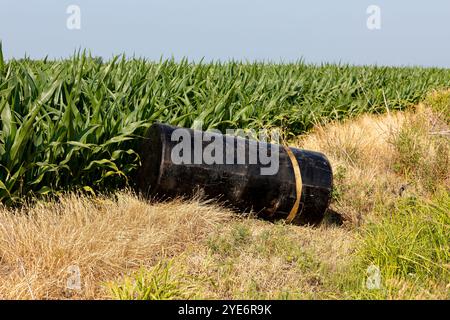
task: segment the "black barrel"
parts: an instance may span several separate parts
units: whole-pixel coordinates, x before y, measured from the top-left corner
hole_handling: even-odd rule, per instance
[[[138,188],[144,195],[171,198],[179,196],[190,196],[199,191],[207,197],[216,199],[241,212],[254,211],[259,217],[270,220],[285,219],[295,224],[316,224],[320,223],[330,202],[332,187],[332,169],[327,158],[321,153],[285,147],[233,136],[176,127],[157,123],[148,128],[141,152],[142,165],[137,173],[136,182]],[[213,155],[215,159],[198,159],[202,149],[206,155]],[[259,156],[264,150],[271,163],[262,161]],[[217,142],[215,151],[211,152],[212,142]],[[278,171],[274,164],[278,157]],[[265,167],[266,173],[262,172]],[[244,160],[242,154],[246,155]]]

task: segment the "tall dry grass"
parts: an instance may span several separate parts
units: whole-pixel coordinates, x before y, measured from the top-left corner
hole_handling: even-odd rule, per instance
[[[213,205],[206,206],[197,201],[151,204],[136,197],[129,193],[118,193],[115,199],[101,198],[91,199],[73,194],[61,197],[57,202],[41,203],[14,211],[4,208],[0,208],[0,299],[104,298],[102,283],[142,267],[152,265],[159,259],[179,254],[188,246],[205,238],[219,224],[230,219],[230,213]],[[73,265],[80,269],[82,290],[67,290],[67,282],[71,280],[71,269]]]
[[[444,119],[446,115],[437,112],[425,104],[420,104],[405,112],[391,112],[381,115],[364,115],[355,119],[331,123],[324,126],[318,125],[311,133],[298,139],[294,145],[307,149],[320,151],[326,154],[333,167],[335,184],[334,197],[331,207],[343,216],[347,226],[358,226],[375,211],[376,206],[387,207],[397,201],[399,197],[411,194],[428,197],[440,186],[450,185],[450,144],[447,136],[439,134],[447,132],[449,128]]]

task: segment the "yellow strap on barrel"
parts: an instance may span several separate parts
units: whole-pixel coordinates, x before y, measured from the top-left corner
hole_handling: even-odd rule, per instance
[[[299,164],[296,157],[295,156],[292,151],[288,146],[284,146],[284,148],[290,159],[294,172],[295,179],[296,193],[296,199],[294,204],[286,220],[289,224],[290,223],[296,218],[300,204],[301,197],[302,193],[302,179]]]

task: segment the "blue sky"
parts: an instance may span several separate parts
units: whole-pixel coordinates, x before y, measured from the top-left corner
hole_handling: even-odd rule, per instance
[[[161,57],[186,57],[192,60],[224,60],[295,61],[301,58],[310,63],[337,62],[356,64],[412,65],[450,67],[450,1],[446,0],[313,0],[276,0],[270,1],[256,0],[77,0],[0,0],[0,34],[6,58],[20,58],[26,54],[34,58],[41,58],[47,55],[52,58],[68,57],[78,48],[88,49],[95,55],[109,58],[115,54],[125,53],[129,56],[135,55],[157,60]],[[67,15],[66,10],[71,3],[81,8],[81,30],[69,30],[66,26]],[[378,5],[381,10],[381,30],[369,30],[365,24],[369,16],[366,12],[368,5]]]

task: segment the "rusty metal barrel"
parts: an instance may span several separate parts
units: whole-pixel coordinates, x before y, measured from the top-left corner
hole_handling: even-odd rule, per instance
[[[320,153],[263,142],[231,135],[225,135],[215,132],[195,130],[156,123],[148,129],[140,152],[142,164],[137,173],[136,186],[143,195],[164,199],[169,199],[181,196],[192,196],[199,192],[206,198],[214,199],[238,212],[245,213],[251,212],[261,218],[273,221],[283,219],[290,223],[301,225],[308,224],[315,225],[321,222],[331,199],[332,185],[332,168],[326,156]]]

